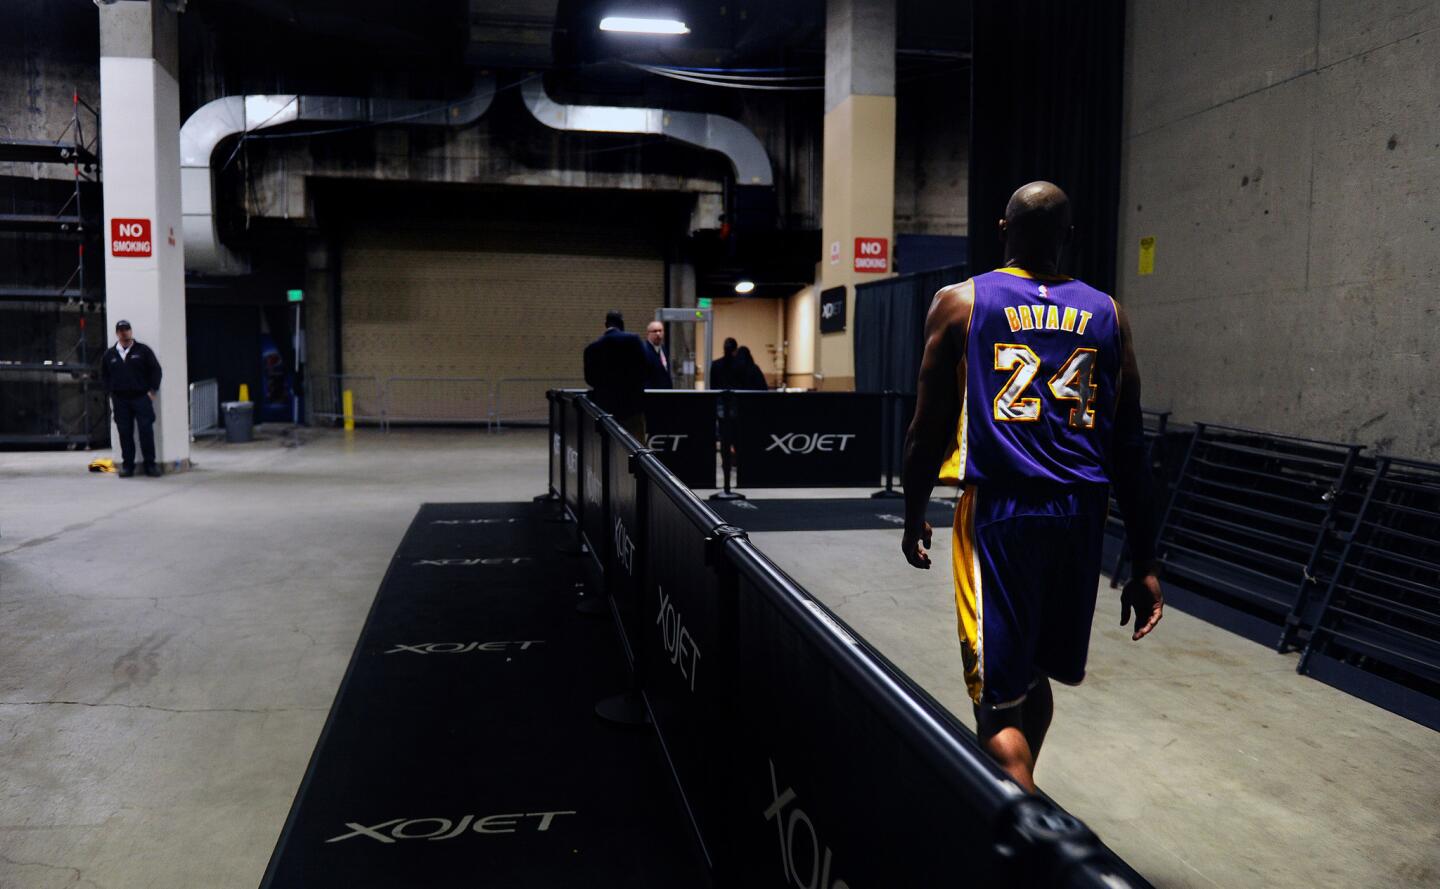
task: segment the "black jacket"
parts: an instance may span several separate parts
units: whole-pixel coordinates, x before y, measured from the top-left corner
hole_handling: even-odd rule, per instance
[[[643,343],[647,361],[648,369],[644,388],[651,389],[668,389],[673,388],[673,381],[670,371],[661,362],[660,351],[647,341]]]
[[[136,395],[159,390],[162,377],[162,369],[152,349],[137,340],[133,342],[126,356],[122,361],[117,345],[113,345],[102,355],[100,371],[101,379],[107,393],[123,395]]]
[[[608,328],[604,334],[584,349],[584,373],[586,382],[591,386],[591,397],[597,406],[619,418],[627,418],[643,413],[643,391],[649,369],[649,361],[645,353],[646,346],[638,335]]]

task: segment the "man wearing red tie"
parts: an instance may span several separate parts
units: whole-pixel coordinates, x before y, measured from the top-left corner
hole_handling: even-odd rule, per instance
[[[664,327],[661,321],[651,321],[647,327],[645,339],[648,368],[645,384],[646,389],[666,389],[673,388],[673,381],[668,366],[668,360],[664,348]]]

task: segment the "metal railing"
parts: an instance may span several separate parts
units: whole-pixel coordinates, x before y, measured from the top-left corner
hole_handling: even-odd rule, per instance
[[[385,419],[387,424],[490,425],[492,392],[485,378],[476,377],[420,376],[393,376],[384,380]]]
[[[545,426],[549,421],[549,407],[545,392],[554,389],[584,388],[584,382],[574,378],[545,378],[520,377],[500,379],[495,383],[492,404],[491,427],[497,429],[505,425],[522,426]]]
[[[218,433],[220,429],[220,417],[218,383],[216,379],[210,378],[189,383],[189,420],[191,441],[198,436]]]
[[[343,393],[348,390],[352,393],[354,420],[360,423],[386,425],[386,400],[384,382],[374,375],[351,374],[321,374],[310,376],[309,391],[311,416],[316,420],[339,421],[344,419]]]

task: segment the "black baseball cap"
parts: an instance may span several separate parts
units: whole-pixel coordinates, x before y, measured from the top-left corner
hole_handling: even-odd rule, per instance
[[[125,329],[130,329],[131,325],[129,321],[124,319],[116,321],[115,328],[116,330]]]

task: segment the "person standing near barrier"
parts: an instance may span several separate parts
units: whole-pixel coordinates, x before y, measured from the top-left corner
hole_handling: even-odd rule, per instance
[[[1013,193],[999,226],[1007,258],[1005,267],[940,290],[928,313],[915,416],[906,437],[903,478],[907,509],[902,554],[916,568],[928,568],[932,531],[924,516],[937,477],[964,485],[955,513],[952,561],[965,680],[975,708],[978,736],[991,755],[1025,790],[1034,791],[1034,767],[1054,711],[1049,679],[1074,686],[1083,679],[1097,591],[1109,489],[1113,484],[1134,562],[1134,576],[1121,593],[1121,625],[1135,612],[1134,641],[1144,638],[1160,621],[1164,604],[1154,557],[1153,515],[1140,409],[1140,381],[1127,319],[1116,301],[1080,281],[1057,274],[1061,252],[1072,234],[1069,197],[1051,182],[1031,182]]]
[[[605,315],[605,330],[602,336],[588,345],[583,352],[584,377],[591,389],[590,398],[600,409],[609,413],[642,444],[646,442],[643,396],[649,365],[644,342],[637,335],[625,332],[623,314],[612,309]]]
[[[769,385],[763,373],[754,360],[750,349],[746,346],[740,346],[736,352],[736,364],[734,370],[734,384],[732,388],[750,391],[765,391],[769,389]]]
[[[135,469],[135,434],[138,429],[145,476],[159,477],[161,472],[157,463],[154,434],[155,412],[153,403],[161,384],[162,369],[153,351],[146,345],[134,339],[130,322],[122,319],[115,324],[117,342],[105,351],[101,359],[100,376],[106,392],[110,395],[113,415],[120,440],[122,464],[118,474],[122,478],[133,477]]]
[[[647,378],[645,382],[645,389],[673,389],[673,380],[668,367],[668,360],[664,348],[664,324],[656,319],[647,325],[645,340],[645,349],[648,367]]]

